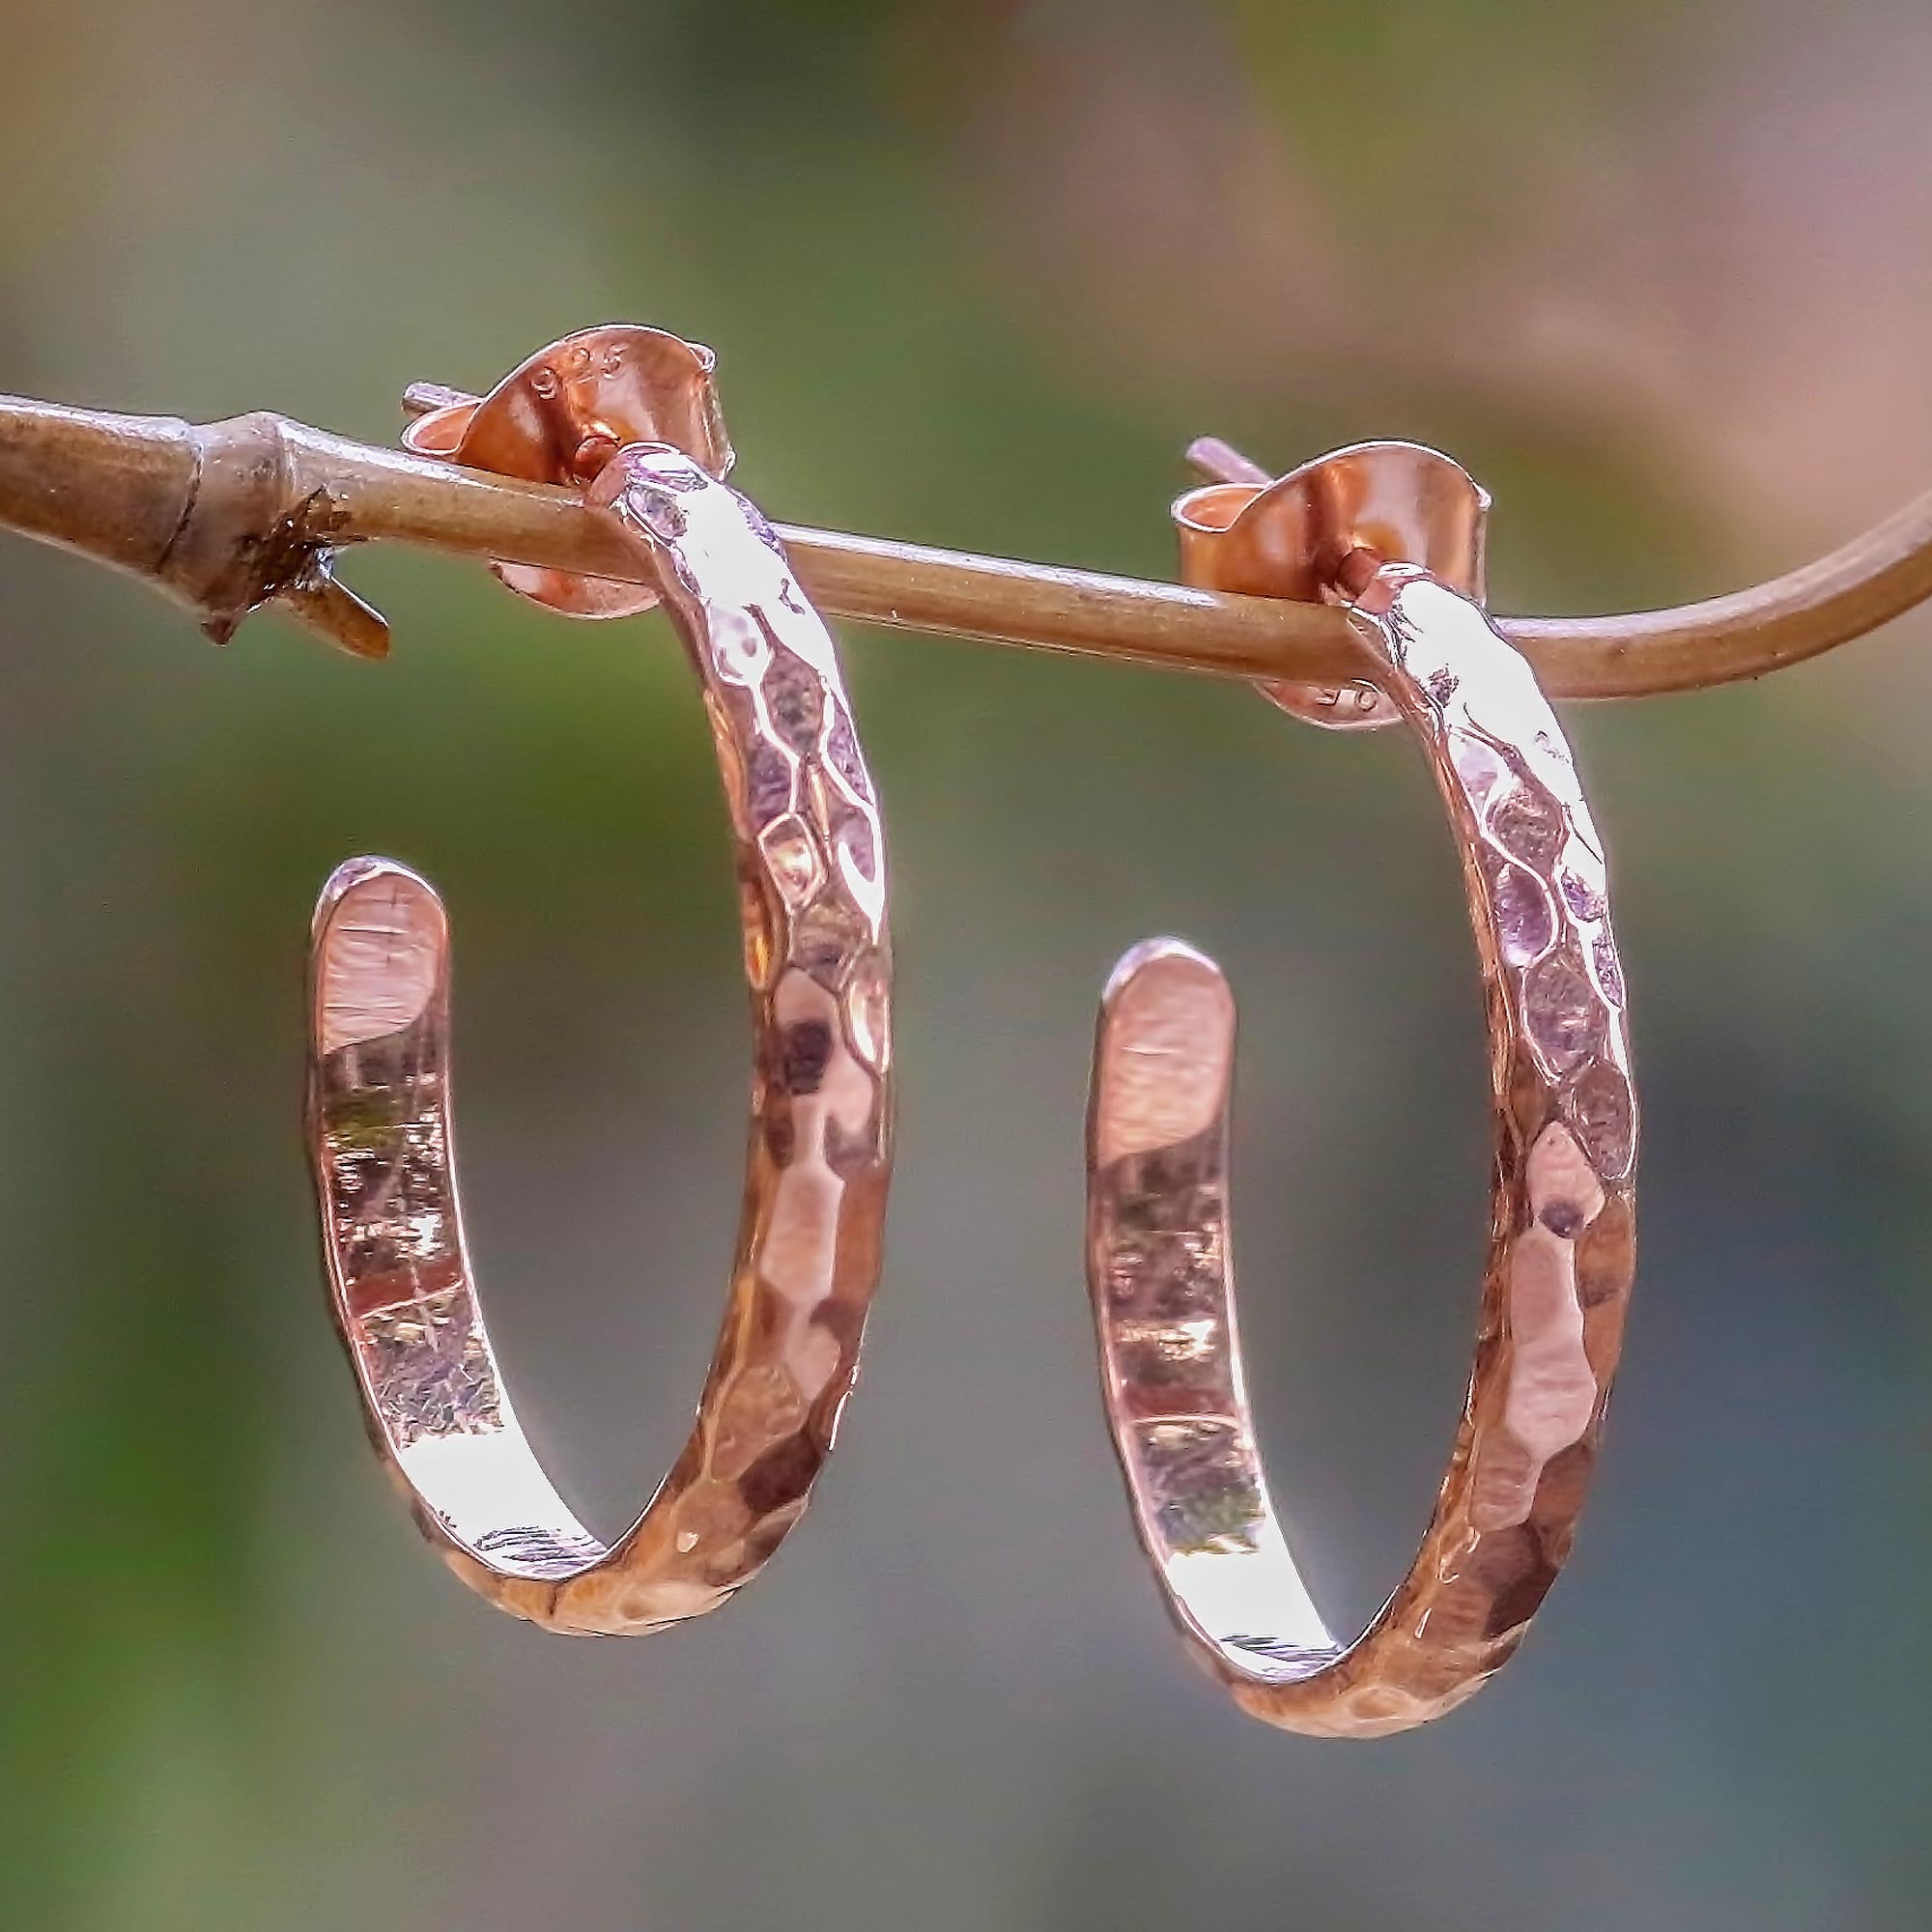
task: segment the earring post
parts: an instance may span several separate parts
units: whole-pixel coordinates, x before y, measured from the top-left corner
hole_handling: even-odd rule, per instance
[[[356,655],[381,655],[380,618],[334,586],[327,569],[335,552],[361,541],[392,541],[606,578],[639,582],[639,558],[616,529],[567,490],[485,473],[346,439],[266,412],[205,426],[0,396],[0,526],[90,556],[158,585],[222,640],[250,611],[271,602]],[[1339,682],[1370,676],[1374,666],[1339,608],[1196,590],[1184,586],[784,525],[778,526],[807,593],[831,613],[875,624],[1228,677]],[[1837,647],[1932,597],[1932,492],[1818,561],[1751,588],[1677,609],[1593,618],[1500,618],[1500,630],[1530,658],[1550,696],[1589,698],[1655,695],[1752,678]],[[1190,455],[1203,475],[1262,474],[1228,445],[1203,439]],[[463,400],[462,392],[437,389],[433,407]]]

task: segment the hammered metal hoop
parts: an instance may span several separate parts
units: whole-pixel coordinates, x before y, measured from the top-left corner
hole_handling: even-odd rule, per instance
[[[1178,941],[1150,941],[1121,961],[1101,1004],[1089,1126],[1089,1274],[1101,1349],[1105,1406],[1141,1537],[1181,1630],[1245,1710],[1284,1728],[1323,1736],[1380,1736],[1435,1719],[1473,1693],[1513,1652],[1567,1555],[1594,1464],[1633,1277],[1634,1121],[1622,978],[1611,934],[1604,855],[1566,741],[1527,667],[1471,602],[1414,566],[1382,563],[1350,607],[1383,669],[1382,687],[1428,753],[1460,850],[1486,993],[1496,1137],[1492,1222],[1471,1386],[1432,1520],[1410,1572],[1358,1639],[1338,1642],[1315,1607],[1273,1510],[1243,1385],[1229,1250],[1228,1112],[1235,1037],[1235,1002],[1217,967]]]
[[[449,1092],[449,944],[442,905],[424,879],[385,860],[353,860],[328,880],[316,913],[312,952],[309,1128],[332,1300],[380,1451],[426,1536],[466,1581],[503,1609],[558,1632],[621,1634],[648,1632],[714,1608],[758,1573],[804,1508],[855,1379],[866,1313],[876,1282],[891,1159],[891,979],[883,830],[828,632],[801,593],[770,526],[748,501],[676,449],[627,447],[602,475],[592,497],[653,553],[665,601],[697,671],[725,785],[741,899],[755,1045],[744,1218],[724,1322],[693,1435],[639,1520],[609,1547],[583,1527],[552,1485],[519,1423],[484,1323],[458,1205]]]

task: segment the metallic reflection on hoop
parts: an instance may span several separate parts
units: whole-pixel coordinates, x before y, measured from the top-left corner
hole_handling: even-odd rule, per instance
[[[1105,1405],[1141,1535],[1179,1623],[1245,1710],[1283,1727],[1326,1736],[1378,1736],[1432,1719],[1469,1696],[1513,1652],[1568,1552],[1594,1463],[1633,1275],[1635,1125],[1622,977],[1612,938],[1604,854],[1563,734],[1525,664],[1489,623],[1479,605],[1415,563],[1384,560],[1345,517],[1308,520],[1300,492],[1248,490],[1249,507],[1231,510],[1218,485],[1209,519],[1183,498],[1193,581],[1214,581],[1213,522],[1239,559],[1312,544],[1350,591],[1350,611],[1383,669],[1382,692],[1424,746],[1461,853],[1487,999],[1496,1140],[1492,1224],[1471,1387],[1433,1518],[1411,1570],[1359,1638],[1338,1642],[1315,1608],[1270,1502],[1242,1379],[1229,1254],[1227,1115],[1235,1036],[1235,1004],[1218,968],[1175,940],[1145,943],[1121,961],[1101,1006],[1090,1122],[1089,1275],[1102,1350]],[[1288,533],[1243,525],[1289,515]]]
[[[595,497],[658,560],[663,596],[696,667],[725,784],[740,894],[754,1040],[752,1119],[745,1208],[724,1319],[693,1435],[639,1522],[608,1548],[580,1523],[546,1476],[518,1422],[484,1323],[458,1207],[449,1094],[449,945],[442,906],[428,883],[390,861],[353,860],[328,881],[316,914],[312,965],[309,1129],[335,1311],[365,1399],[375,1442],[429,1539],[464,1579],[502,1608],[557,1631],[603,1634],[643,1633],[713,1608],[757,1573],[804,1509],[855,1379],[866,1312],[876,1281],[890,1165],[891,985],[883,830],[830,639],[763,518],[745,499],[676,449],[628,446],[601,476]]]

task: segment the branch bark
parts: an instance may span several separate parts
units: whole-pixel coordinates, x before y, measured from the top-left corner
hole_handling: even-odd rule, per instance
[[[401,451],[366,445],[267,412],[198,427],[175,418],[116,415],[0,397],[0,524],[155,582],[223,641],[251,611],[275,604],[328,640],[367,658],[387,651],[386,626],[330,574],[335,553],[361,541],[395,541],[604,577],[638,580],[639,554],[568,491],[466,470]],[[1365,662],[1340,611],[779,526],[804,587],[829,612],[879,624],[1235,677],[1338,682],[1364,675]],[[1932,493],[1829,556],[1754,588],[1674,610],[1592,618],[1502,618],[1501,629],[1527,653],[1553,696],[1646,696],[1753,677],[1833,648],[1932,596]],[[1191,455],[1206,474],[1248,464],[1225,445],[1198,444]]]

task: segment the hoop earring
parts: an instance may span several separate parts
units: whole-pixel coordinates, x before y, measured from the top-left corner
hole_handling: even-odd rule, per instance
[[[355,1372],[375,1444],[425,1535],[461,1577],[497,1606],[556,1632],[615,1634],[645,1633],[713,1609],[757,1574],[803,1511],[854,1382],[866,1312],[876,1282],[891,1160],[891,982],[883,831],[831,640],[758,510],[681,451],[663,445],[623,447],[588,494],[655,556],[665,603],[696,668],[727,794],[755,1039],[746,1201],[725,1315],[693,1435],[639,1520],[609,1547],[582,1526],[554,1488],[521,1428],[488,1336],[463,1233],[450,1127],[448,932],[440,899],[418,875],[385,859],[352,860],[324,888],[313,927],[308,1124],[333,1309]]]
[[[1403,444],[1342,452],[1268,486],[1208,486],[1177,503],[1188,580],[1214,588],[1306,596],[1338,585],[1375,660],[1377,682],[1428,753],[1458,842],[1485,986],[1496,1130],[1493,1215],[1472,1380],[1445,1479],[1414,1566],[1358,1639],[1338,1643],[1315,1608],[1273,1512],[1243,1385],[1228,1249],[1228,1106],[1235,1034],[1234,1000],[1217,967],[1176,940],[1144,943],[1122,958],[1102,999],[1089,1123],[1089,1277],[1101,1348],[1105,1407],[1142,1540],[1180,1628],[1244,1710],[1281,1727],[1322,1736],[1381,1736],[1437,1718],[1474,1692],[1515,1649],[1567,1554],[1593,1467],[1632,1282],[1634,1124],[1622,976],[1612,941],[1604,856],[1566,742],[1526,664],[1488,622],[1479,604],[1482,493],[1447,459]],[[1455,556],[1437,540],[1446,505],[1463,535]]]

